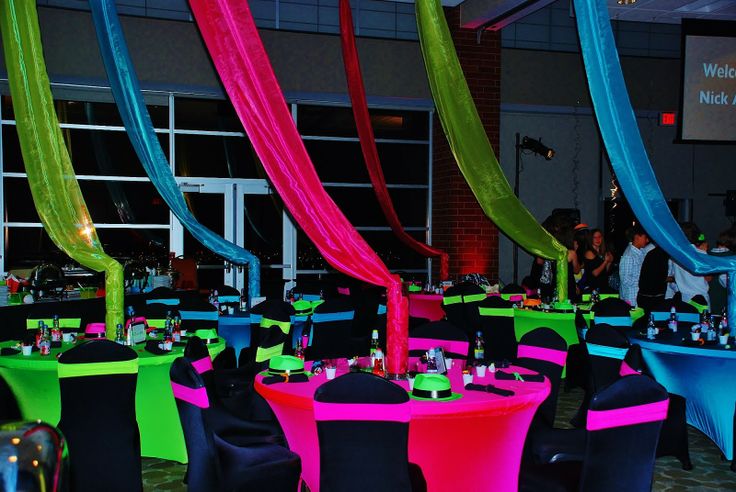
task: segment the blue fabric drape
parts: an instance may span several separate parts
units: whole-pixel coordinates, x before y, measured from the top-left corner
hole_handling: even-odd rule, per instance
[[[729,272],[730,279],[736,277],[736,258],[711,256],[698,253],[688,241],[668,208],[645,150],[627,91],[618,56],[605,0],[574,0],[575,11],[581,47],[590,93],[599,127],[612,165],[622,190],[635,215],[650,237],[671,256],[673,260],[692,273],[702,275],[724,272]],[[728,305],[728,317],[736,320],[736,293],[733,282],[729,282]]]
[[[260,297],[260,261],[255,255],[216,234],[196,220],[188,208],[182,193],[179,189],[168,162],[156,136],[152,122],[142,97],[137,77],[132,64],[116,9],[114,0],[90,0],[89,3],[102,57],[115,99],[130,140],[146,172],[154,185],[173,213],[190,233],[207,248],[231,262],[239,265],[248,264],[248,281],[249,297]]]

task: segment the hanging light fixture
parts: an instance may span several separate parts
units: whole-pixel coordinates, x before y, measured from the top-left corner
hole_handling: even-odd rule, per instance
[[[636,3],[637,0],[617,0],[617,3],[620,5],[631,5],[635,3]]]
[[[528,150],[543,157],[547,160],[551,160],[555,153],[553,149],[546,146],[542,144],[540,140],[534,139],[526,136],[521,140],[520,148]]]

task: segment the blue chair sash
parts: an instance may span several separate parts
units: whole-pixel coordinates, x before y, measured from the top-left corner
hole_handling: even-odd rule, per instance
[[[312,315],[312,319],[313,323],[333,322],[340,321],[352,321],[354,318],[354,311],[343,311],[345,312],[325,313],[316,313]]]
[[[180,310],[181,320],[199,320],[214,321],[218,321],[219,315],[217,311],[190,311]]]
[[[686,322],[691,323],[696,323],[700,322],[700,313],[677,313],[677,317],[678,321]],[[652,311],[652,316],[654,317],[654,321],[656,322],[669,320],[671,312],[660,312]]]
[[[587,343],[587,347],[588,353],[592,356],[596,356],[616,359],[623,360],[628,352],[628,348],[613,347],[601,345],[597,344]]]
[[[632,327],[632,321],[630,316],[595,316],[594,320],[596,324],[607,324],[611,326],[622,327]]]

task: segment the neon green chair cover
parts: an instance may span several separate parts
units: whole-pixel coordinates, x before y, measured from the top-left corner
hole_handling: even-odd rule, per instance
[[[0,22],[5,60],[21,149],[29,184],[37,211],[47,233],[55,245],[80,264],[95,271],[105,271],[106,293],[106,330],[109,338],[114,337],[115,326],[123,321],[123,270],[120,264],[104,252],[91,219],[74,172],[55,112],[43,55],[35,1],[5,0],[0,3]]]
[[[514,194],[498,162],[481,122],[455,52],[440,0],[422,0],[415,2],[419,38],[431,89],[441,122],[451,148],[460,169],[486,215],[511,239],[533,255],[557,261],[557,290],[559,299],[567,300],[567,249],[544,230]]]

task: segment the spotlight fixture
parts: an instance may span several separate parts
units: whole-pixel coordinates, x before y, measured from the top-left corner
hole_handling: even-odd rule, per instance
[[[617,0],[617,3],[620,5],[631,5],[635,3],[636,3],[637,0]]]
[[[555,153],[553,149],[546,146],[542,144],[540,140],[535,139],[525,136],[522,140],[520,148],[528,150],[545,158],[545,160],[551,160]]]

